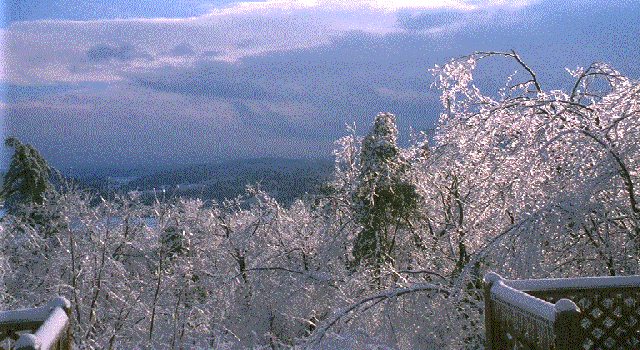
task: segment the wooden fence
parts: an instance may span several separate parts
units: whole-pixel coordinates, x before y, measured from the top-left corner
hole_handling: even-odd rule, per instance
[[[485,322],[487,349],[494,350],[510,349],[553,350],[602,349],[640,349],[640,276],[572,278],[568,279],[508,280],[494,273],[488,273],[485,277]]]
[[[640,349],[640,276],[523,280],[508,280],[494,273],[488,273],[485,277],[485,321],[487,349],[492,350],[520,349],[541,350]],[[0,312],[0,350],[7,348],[26,350],[70,350],[72,342],[70,327],[70,302],[59,296],[42,307]]]
[[[71,350],[72,338],[70,327],[70,305],[69,301],[61,297],[57,297],[45,305],[40,307],[27,309],[8,311],[0,311],[0,349],[39,350]]]

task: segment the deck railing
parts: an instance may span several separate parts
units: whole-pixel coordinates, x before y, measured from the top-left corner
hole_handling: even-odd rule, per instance
[[[45,305],[40,307],[27,309],[8,311],[0,311],[0,349],[5,349],[2,345],[9,345],[8,349],[25,350],[71,350],[72,337],[70,330],[70,305],[69,301],[61,297],[57,297]]]
[[[572,278],[568,279],[508,280],[494,273],[488,273],[485,277],[485,321],[487,348],[491,350],[512,349],[553,350],[594,349],[640,349],[640,276]]]

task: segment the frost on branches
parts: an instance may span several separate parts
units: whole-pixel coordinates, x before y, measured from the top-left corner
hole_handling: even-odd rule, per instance
[[[372,130],[364,139],[360,151],[360,163],[359,172],[355,180],[356,187],[353,193],[353,218],[362,226],[354,242],[353,253],[355,264],[360,264],[366,261],[376,271],[386,262],[394,265],[396,242],[402,238],[397,237],[401,228],[410,226],[412,217],[416,215],[417,203],[419,198],[414,185],[407,181],[406,176],[409,165],[401,153],[397,143],[398,132],[395,122],[395,115],[388,113],[381,113],[376,116]]]
[[[515,233],[497,243],[512,256],[499,259],[493,258],[495,266],[503,266],[507,258],[518,273],[538,277],[549,275],[631,274],[637,272],[640,243],[640,228],[636,189],[638,183],[639,101],[640,86],[605,64],[597,63],[571,72],[575,80],[572,91],[545,91],[532,70],[514,53],[477,53],[433,70],[443,91],[442,101],[447,110],[441,116],[436,138],[442,157],[441,169],[451,169],[445,176],[454,176],[464,188],[466,206],[478,219],[473,228],[463,230],[470,233],[469,244],[480,247],[510,226],[520,225]],[[520,66],[525,78],[519,83],[510,82],[494,96],[482,93],[472,82],[474,67],[479,61],[500,57],[515,60]]]
[[[399,146],[394,114],[379,113],[368,133],[361,138],[354,130],[336,142],[336,167],[334,178],[320,195],[304,197],[285,208],[258,187],[249,187],[245,195],[216,204],[177,198],[144,205],[135,195],[105,200],[69,187],[46,192],[42,200],[24,208],[50,220],[37,223],[23,215],[6,215],[0,226],[0,300],[3,309],[42,305],[57,293],[72,302],[74,340],[78,348],[219,348],[315,348],[481,349],[483,344],[481,276],[490,269],[508,278],[529,278],[639,274],[640,232],[638,194],[640,85],[603,63],[569,70],[570,91],[545,90],[545,84],[516,52],[478,52],[433,69],[435,84],[442,92],[443,110],[431,145],[423,135],[416,135],[407,147]],[[505,85],[497,91],[482,91],[473,74],[489,60],[504,66]],[[518,67],[515,73],[505,67]]]

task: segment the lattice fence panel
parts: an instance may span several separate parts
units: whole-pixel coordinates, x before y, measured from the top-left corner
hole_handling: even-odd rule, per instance
[[[526,292],[529,294],[552,303],[562,298],[567,298],[575,302],[581,308],[581,316],[580,323],[583,333],[582,348],[586,350],[615,349],[640,349],[640,289],[635,288],[611,288],[585,289],[575,289],[547,291]]]
[[[550,321],[512,305],[504,302],[492,296],[493,311],[494,319],[497,321],[494,326],[498,328],[495,333],[501,338],[496,340],[496,349],[503,350],[531,350],[552,349],[554,340],[553,327]]]

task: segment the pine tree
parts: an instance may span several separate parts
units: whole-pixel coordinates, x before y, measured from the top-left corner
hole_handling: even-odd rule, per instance
[[[356,265],[364,263],[378,268],[387,261],[393,262],[393,253],[396,242],[396,234],[399,228],[405,227],[409,223],[408,219],[416,210],[419,198],[414,185],[405,180],[404,176],[408,168],[408,163],[403,159],[400,149],[397,144],[398,133],[394,115],[389,113],[381,113],[376,116],[373,128],[363,140],[360,157],[360,172],[358,178],[358,185],[353,197],[355,218],[362,227],[356,238],[353,250]]]
[[[50,177],[51,173],[51,169],[44,158],[33,146],[23,143],[15,137],[10,137],[5,140],[5,145],[14,149],[14,152],[0,192],[0,196],[5,200],[5,206],[10,213],[15,214],[20,206],[36,204],[42,204],[44,200],[46,191],[51,188]]]

